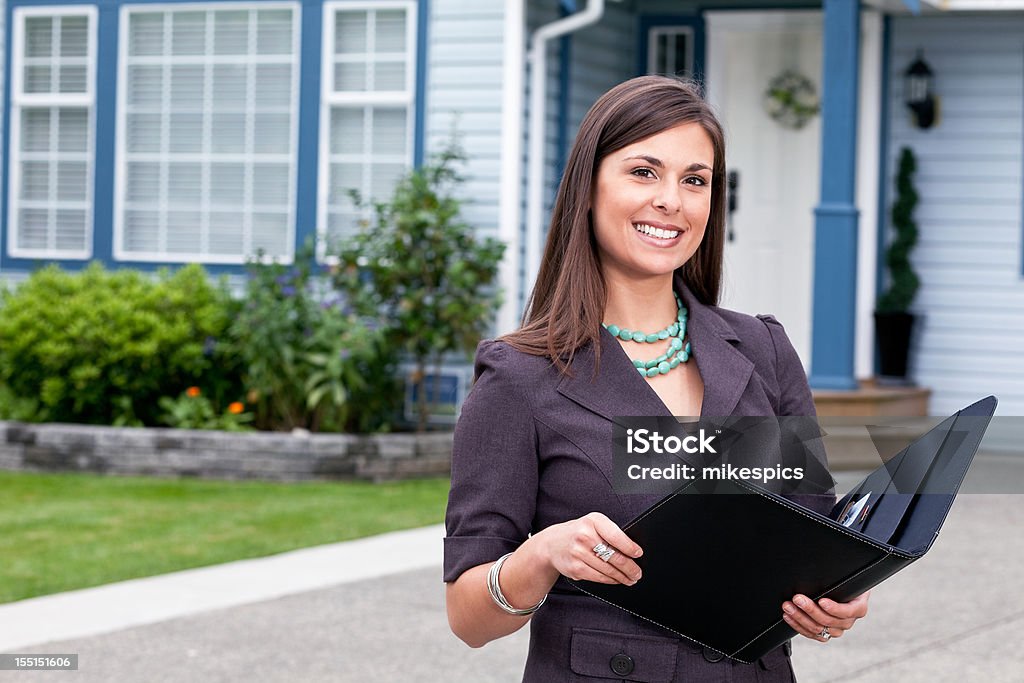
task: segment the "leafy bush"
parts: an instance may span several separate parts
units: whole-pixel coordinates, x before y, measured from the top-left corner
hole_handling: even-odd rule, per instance
[[[67,273],[53,265],[37,271],[15,290],[0,292],[0,383],[10,395],[1,405],[18,406],[20,419],[111,424],[158,424],[161,413],[158,401],[171,387],[202,386],[214,397],[238,392],[233,364],[223,337],[235,308],[225,288],[213,285],[200,265],[191,265],[172,273],[161,271],[154,278],[132,270],[107,271],[97,262],[78,273]]]
[[[385,335],[390,347],[408,352],[417,362],[415,381],[419,386],[418,429],[424,431],[429,411],[428,397],[423,385],[428,360],[438,367],[445,352],[471,352],[488,327],[500,297],[491,288],[505,247],[498,239],[475,239],[472,228],[460,219],[461,202],[451,194],[460,179],[453,166],[464,158],[453,144],[435,159],[400,180],[390,201],[373,203],[373,223],[336,249],[339,263],[334,276],[335,283],[363,315],[381,314],[386,322]],[[365,205],[355,193],[356,204]]]
[[[9,388],[0,383],[0,420],[33,421],[39,412],[39,402],[35,399],[16,396]]]
[[[262,255],[249,264],[249,279],[244,303],[231,328],[250,398],[256,409],[255,425],[262,429],[291,429],[296,427],[322,431],[336,431],[354,428],[361,431],[386,429],[389,416],[388,404],[394,404],[393,362],[384,351],[382,338],[375,326],[360,319],[316,276],[321,267],[316,264],[311,244],[306,244],[296,255],[293,266],[262,262]]]

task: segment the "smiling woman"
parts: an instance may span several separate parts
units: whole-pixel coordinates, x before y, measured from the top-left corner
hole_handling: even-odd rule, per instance
[[[714,150],[709,136],[698,123],[685,123],[647,138],[604,158],[598,169],[593,198],[592,222],[606,284],[611,289],[648,276],[669,275],[688,261],[701,243],[711,210],[711,184]],[[626,320],[614,311],[608,316]],[[622,316],[628,316],[631,311],[621,311]]]
[[[590,216],[603,278],[609,294],[603,318],[631,330],[657,329],[663,320],[676,320],[684,330],[686,322],[676,319],[680,307],[676,297],[666,298],[666,281],[692,258],[703,241],[711,212],[713,170],[715,151],[710,135],[700,123],[683,123],[638,141],[604,157],[598,166]],[[648,369],[644,361],[645,377],[649,372],[651,385],[674,415],[699,415],[703,386],[700,375],[685,363],[689,355],[672,355],[684,348],[684,338],[678,335],[678,349],[670,343],[667,353]],[[628,354],[633,353],[634,339],[619,337],[618,342]],[[682,366],[682,371],[669,375],[663,363],[671,370]]]
[[[725,212],[725,143],[721,126],[694,83],[649,75],[620,84],[597,100],[582,122],[556,197],[543,260],[522,327],[498,340],[481,342],[476,356],[476,382],[463,407],[454,438],[444,562],[448,617],[453,632],[475,648],[531,623],[531,644],[524,681],[622,679],[646,681],[718,680],[792,681],[788,644],[771,651],[754,664],[740,663],[579,591],[565,579],[631,586],[642,580],[643,550],[621,528],[660,499],[656,493],[625,495],[613,488],[612,422],[619,416],[735,416],[814,415],[813,401],[802,366],[781,325],[771,316],[750,316],[718,308]],[[815,604],[798,595],[779,605],[779,615],[796,633],[823,642],[840,635],[866,612],[866,595],[846,604]],[[808,507],[827,512],[835,500],[832,493],[792,496]]]

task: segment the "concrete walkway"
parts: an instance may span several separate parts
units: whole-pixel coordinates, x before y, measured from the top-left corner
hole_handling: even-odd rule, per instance
[[[440,566],[442,559],[443,524],[430,527],[385,534],[365,539],[298,550],[263,558],[239,561],[36,598],[0,606],[0,652],[9,653],[23,646],[42,642],[75,639],[282,597],[417,569]]]
[[[155,681],[446,681],[519,681],[527,644],[527,629],[475,651],[464,646],[448,632],[440,570],[442,527],[436,526],[372,538],[24,601],[0,606],[0,652],[79,654],[79,672],[0,672],[0,681]],[[970,494],[959,497],[936,544],[923,561],[914,564],[872,591],[870,616],[844,637],[824,645],[797,638],[793,660],[800,682],[1024,681],[1024,587],[1024,496]]]

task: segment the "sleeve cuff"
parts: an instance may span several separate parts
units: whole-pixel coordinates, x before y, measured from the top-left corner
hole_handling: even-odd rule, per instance
[[[513,552],[520,544],[515,541],[498,537],[462,536],[449,537],[444,537],[443,582],[453,582],[468,569],[497,559],[506,553]]]

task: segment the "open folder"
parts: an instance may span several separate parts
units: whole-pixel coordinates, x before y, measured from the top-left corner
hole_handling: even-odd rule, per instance
[[[638,561],[644,577],[633,586],[570,581],[581,590],[734,659],[750,663],[797,634],[782,619],[782,603],[797,593],[846,603],[924,555],[934,542],[998,403],[992,395],[954,414],[895,455],[858,485],[825,516],[744,480],[691,481],[655,504],[622,529],[645,550]]]

